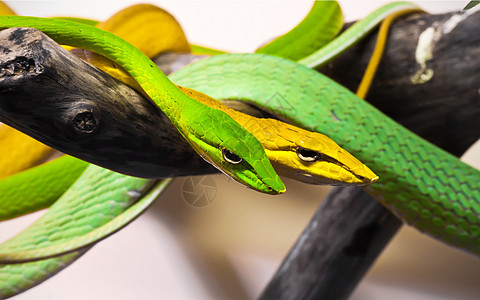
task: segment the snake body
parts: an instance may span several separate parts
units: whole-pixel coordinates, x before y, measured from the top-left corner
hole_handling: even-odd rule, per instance
[[[60,197],[82,174],[89,165],[87,162],[76,159],[70,156],[65,156],[60,158],[15,174],[4,179],[0,180],[0,195],[2,195],[2,200],[0,208],[0,221],[13,218],[48,207]]]
[[[241,99],[273,111],[279,110],[282,106],[281,101],[272,100],[270,96],[272,89],[280,93],[292,107],[301,107],[306,103],[310,103],[308,112],[300,110],[288,117],[291,122],[310,130],[326,133],[347,150],[354,153],[380,176],[380,181],[366,188],[372,195],[392,211],[411,225],[451,245],[479,254],[480,250],[480,172],[460,161],[455,157],[417,136],[392,120],[366,102],[356,96],[345,88],[319,73],[293,62],[263,55],[246,54],[242,55],[225,54],[198,61],[180,70],[171,77],[175,83],[191,87],[219,99]],[[251,66],[256,66],[254,73]]]

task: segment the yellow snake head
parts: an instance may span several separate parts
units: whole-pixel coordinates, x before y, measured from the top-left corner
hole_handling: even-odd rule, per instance
[[[277,137],[276,139],[264,145],[267,154],[271,160],[276,171],[281,175],[307,183],[311,184],[328,185],[364,185],[372,183],[378,180],[378,176],[365,165],[348,152],[342,148],[332,140],[323,134],[312,132],[290,125],[280,127],[277,120],[268,119],[268,125],[263,128],[264,132],[275,132]],[[267,126],[269,130],[265,130]]]

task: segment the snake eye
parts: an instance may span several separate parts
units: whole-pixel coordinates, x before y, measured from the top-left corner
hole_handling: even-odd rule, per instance
[[[223,158],[229,163],[232,164],[238,164],[242,162],[243,160],[243,159],[239,157],[229,150],[225,148],[222,151]]]
[[[321,154],[315,151],[300,147],[298,147],[296,153],[297,151],[297,155],[302,161],[307,162],[314,162],[318,160],[321,156]]]

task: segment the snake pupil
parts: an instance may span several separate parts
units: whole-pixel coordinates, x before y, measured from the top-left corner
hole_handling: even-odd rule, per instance
[[[313,162],[317,161],[320,157],[321,156],[318,152],[304,148],[300,147],[297,150],[297,154],[300,159],[305,162]]]
[[[243,159],[239,157],[235,154],[229,150],[224,148],[222,151],[223,157],[228,163],[234,164],[238,164],[242,162],[243,160]]]

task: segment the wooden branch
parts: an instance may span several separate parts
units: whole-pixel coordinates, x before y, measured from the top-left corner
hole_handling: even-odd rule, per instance
[[[134,176],[152,178],[211,173],[217,171],[195,153],[162,112],[156,106],[132,89],[69,53],[41,32],[33,29],[16,28],[0,31],[0,120],[50,146],[71,155],[112,170]]]

